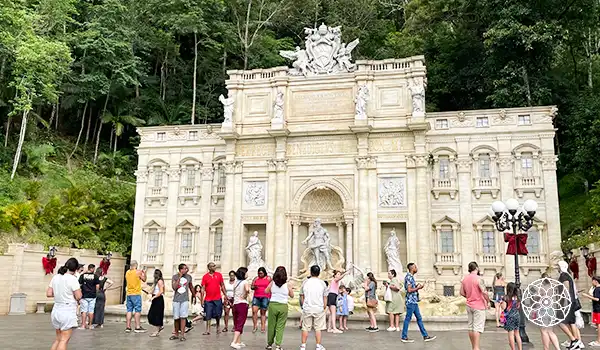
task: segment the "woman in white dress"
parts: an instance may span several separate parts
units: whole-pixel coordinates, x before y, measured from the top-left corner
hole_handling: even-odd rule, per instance
[[[46,294],[48,298],[54,298],[54,304],[51,316],[51,321],[53,326],[56,331],[56,338],[50,350],[66,350],[67,346],[72,334],[72,330],[78,326],[77,313],[77,302],[82,298],[82,294],[79,282],[75,276],[79,264],[76,258],[69,258],[63,267],[59,267],[58,274],[53,277],[47,289]]]

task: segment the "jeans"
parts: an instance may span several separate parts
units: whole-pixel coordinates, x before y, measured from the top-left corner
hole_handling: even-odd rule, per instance
[[[403,325],[402,335],[402,339],[407,338],[408,327],[414,313],[416,318],[418,326],[423,337],[427,337],[428,335],[427,331],[426,331],[422,321],[422,317],[420,313],[419,306],[418,304],[406,304],[406,314]]]

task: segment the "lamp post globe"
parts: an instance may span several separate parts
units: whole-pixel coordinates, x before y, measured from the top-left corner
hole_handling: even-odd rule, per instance
[[[519,208],[519,203],[516,199],[512,198],[511,198],[506,201],[506,207],[509,212],[513,215],[516,213]]]
[[[496,215],[494,216],[499,217],[501,213],[503,213],[506,209],[506,205],[501,201],[496,201],[491,204],[491,209]]]

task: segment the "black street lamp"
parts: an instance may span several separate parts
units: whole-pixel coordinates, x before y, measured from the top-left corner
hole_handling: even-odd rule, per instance
[[[519,260],[519,244],[518,235],[523,234],[527,235],[527,231],[533,226],[533,218],[537,210],[537,202],[530,200],[525,201],[521,209],[518,200],[510,198],[504,203],[500,201],[496,201],[491,205],[490,214],[495,223],[496,229],[502,233],[507,232],[509,236],[514,236],[515,248],[514,256],[515,274],[515,282],[518,293],[518,298],[521,299],[521,290]],[[521,338],[524,343],[529,343],[529,339],[525,329],[525,318],[522,308],[520,312],[521,316],[520,329]]]

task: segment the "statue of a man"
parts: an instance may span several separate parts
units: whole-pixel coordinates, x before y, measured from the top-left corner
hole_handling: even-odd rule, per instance
[[[250,238],[248,244],[246,248],[249,260],[249,266],[253,266],[260,267],[264,265],[264,262],[262,258],[262,251],[263,247],[261,242],[258,236],[258,231],[254,231],[252,236]]]
[[[396,234],[395,228],[393,228],[390,233],[390,235],[384,247],[385,252],[387,257],[388,266],[389,270],[394,269],[399,276],[402,271],[402,265],[399,253],[400,246],[400,242]]]
[[[312,250],[315,260],[315,264],[319,266],[323,272],[325,270],[329,267],[329,268],[333,269],[333,266],[331,262],[331,250],[330,239],[327,230],[321,226],[321,221],[318,217],[313,224],[313,230],[309,234],[307,238],[301,243],[306,244],[308,243],[308,247]]]
[[[367,119],[367,110],[368,88],[366,84],[364,84],[359,87],[355,101],[355,119]]]
[[[283,121],[284,115],[284,93],[280,90],[278,90],[276,98],[274,105],[274,115],[273,119],[279,121]]]
[[[234,100],[233,93],[230,91],[227,98],[226,98],[222,95],[219,96],[219,101],[223,104],[224,112],[224,117],[223,124],[226,125],[231,125],[232,123],[233,112],[234,106]]]
[[[411,86],[409,87],[412,97],[413,113],[425,113],[425,85],[422,79],[414,78]]]

